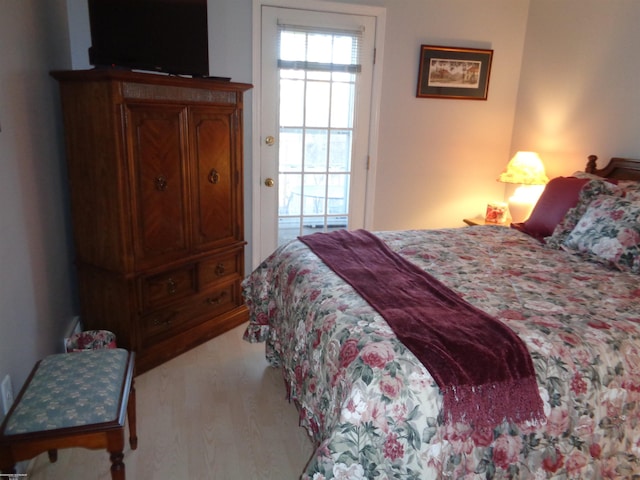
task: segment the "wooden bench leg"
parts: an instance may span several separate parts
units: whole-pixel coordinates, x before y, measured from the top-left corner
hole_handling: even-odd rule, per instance
[[[135,389],[134,380],[132,380],[127,407],[127,413],[129,424],[129,434],[130,432],[129,440],[131,449],[134,450],[137,448],[137,444],[138,440],[137,437],[136,414],[136,393]]]
[[[15,459],[11,452],[10,448],[2,446],[0,449],[0,473],[5,474],[16,474],[15,465]]]
[[[110,454],[111,466],[111,476],[112,480],[125,480],[125,466],[123,461],[124,457],[125,435],[125,426],[117,430],[107,433],[107,450]]]
[[[112,463],[111,468],[111,476],[112,480],[125,480],[125,466],[123,461],[124,455],[122,451],[118,452],[111,452],[110,457]]]
[[[58,457],[58,453],[57,449],[50,449],[52,450],[48,450],[48,457],[51,463],[55,463],[57,461]]]

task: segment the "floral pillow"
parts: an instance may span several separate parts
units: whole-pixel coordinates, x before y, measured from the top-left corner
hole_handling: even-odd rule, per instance
[[[640,273],[640,201],[633,201],[619,197],[603,195],[591,202],[586,211],[573,230],[565,240],[564,245],[567,249],[581,253],[595,260],[610,264],[624,270]]]
[[[636,181],[624,181],[622,180],[618,182],[619,187],[624,191],[624,198],[631,200],[640,200],[640,182]]]
[[[545,243],[552,248],[562,248],[563,243],[576,226],[581,218],[584,214],[591,203],[599,197],[603,195],[621,197],[625,194],[622,189],[616,185],[607,181],[601,179],[599,180],[591,180],[583,186],[580,191],[578,201],[574,208],[569,209],[563,219],[555,228],[551,236],[545,238]]]

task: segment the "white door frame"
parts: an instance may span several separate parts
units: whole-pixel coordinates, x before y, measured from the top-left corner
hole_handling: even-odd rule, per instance
[[[365,200],[364,227],[371,228],[373,217],[373,204],[376,174],[381,88],[386,15],[386,8],[333,2],[319,0],[253,0],[252,51],[253,88],[252,93],[252,165],[251,169],[252,209],[252,270],[256,268],[262,260],[259,247],[261,240],[260,212],[261,170],[261,141],[263,137],[260,120],[261,90],[261,9],[264,5],[268,6],[358,15],[376,16],[376,37],[375,41],[376,59],[373,71],[373,78],[369,132],[369,167],[367,172]]]

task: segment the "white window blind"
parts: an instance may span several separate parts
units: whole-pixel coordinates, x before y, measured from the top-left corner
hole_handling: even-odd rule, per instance
[[[278,23],[278,68],[287,69],[332,72],[359,73],[361,69],[360,52],[362,41],[362,30],[356,31],[308,27],[289,25]]]

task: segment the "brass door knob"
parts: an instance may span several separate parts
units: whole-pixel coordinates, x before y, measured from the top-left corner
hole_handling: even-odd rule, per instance
[[[267,146],[271,146],[274,145],[275,141],[275,137],[270,135],[265,138],[265,143]]]
[[[273,187],[275,184],[275,182],[273,178],[266,178],[264,182],[265,186],[269,187]]]

